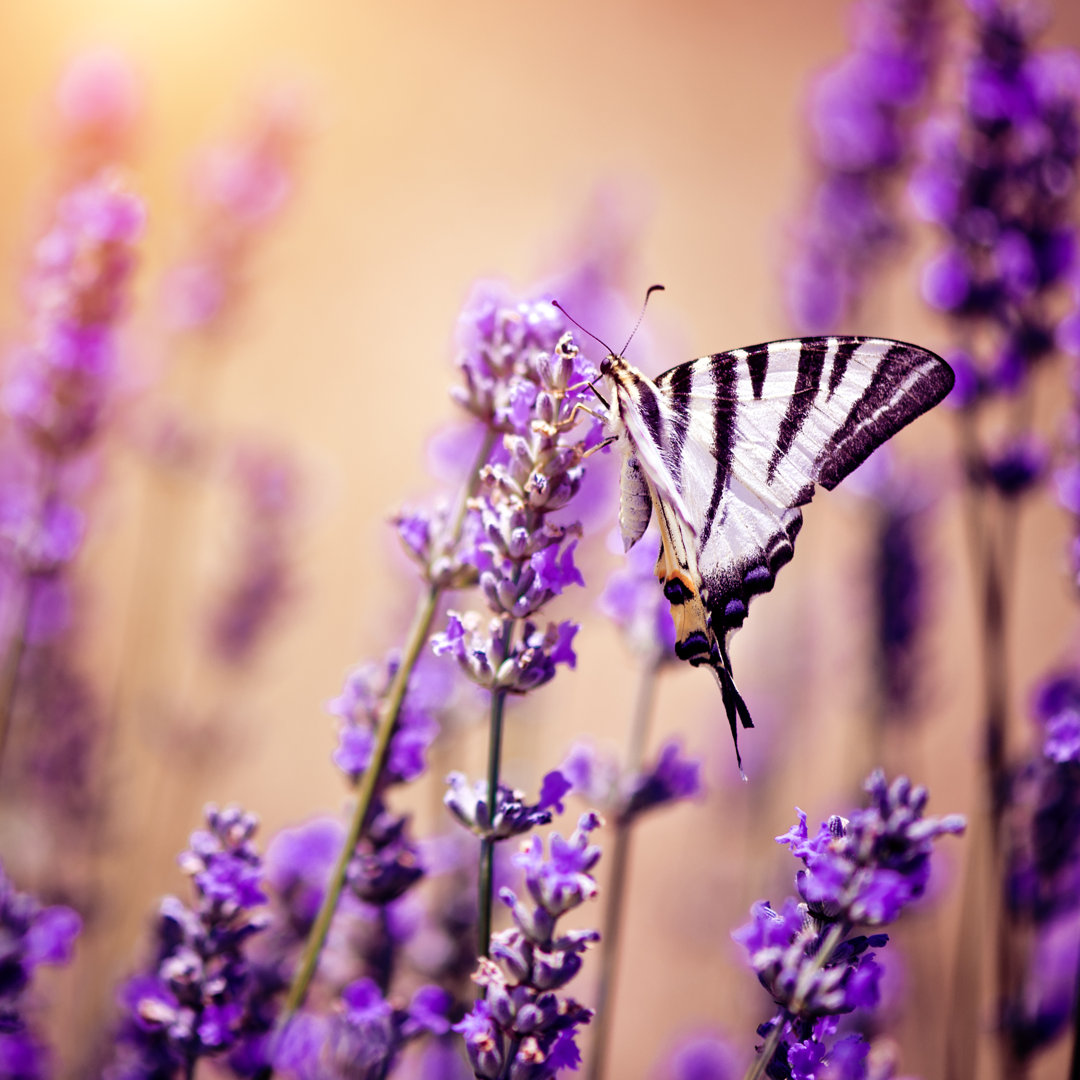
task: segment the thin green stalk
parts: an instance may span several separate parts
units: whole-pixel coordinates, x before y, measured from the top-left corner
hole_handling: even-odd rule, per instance
[[[495,840],[492,836],[482,838],[479,869],[478,922],[478,954],[485,956],[490,955],[493,891],[493,867]],[[496,810],[499,781],[506,690],[497,689],[492,692],[489,737],[487,777],[487,792],[489,827],[493,824]]]
[[[803,1004],[803,993],[799,992],[793,999],[790,1008],[781,1010],[777,1015],[777,1020],[770,1032],[762,1049],[744,1075],[744,1080],[760,1080],[775,1053],[786,1027],[787,1019],[797,1016]],[[847,929],[846,923],[838,922],[833,925],[823,943],[799,977],[804,986],[812,985],[812,978],[825,965],[839,944]]]
[[[396,728],[409,677],[421,649],[427,640],[441,591],[432,585],[422,597],[398,667],[393,678],[385,700],[370,763],[360,779],[355,806],[347,835],[332,872],[324,897],[284,1004],[280,1020],[281,1028],[287,1024],[303,1002],[316,970],[321,952],[344,885],[347,869],[363,831],[388,754],[391,740]]]
[[[617,983],[630,847],[630,825],[620,820],[615,822],[611,850],[611,871],[607,886],[606,906],[603,923],[601,960],[588,1076],[588,1080],[600,1080],[604,1076],[614,1010],[613,1005]],[[659,661],[655,661],[644,666],[641,674],[628,743],[627,770],[634,773],[640,768],[648,735],[654,704]]]
[[[279,1018],[279,1030],[283,1030],[303,1002],[314,976],[344,884],[347,869],[364,829],[397,725],[408,681],[421,650],[426,642],[442,591],[440,586],[430,585],[420,599],[413,624],[407,636],[401,659],[385,698],[370,762],[359,782],[356,802],[345,841],[334,867],[318,913],[310,933]],[[487,430],[470,476],[458,499],[449,533],[452,542],[456,542],[462,528],[470,496],[474,491],[480,469],[486,462],[495,438],[495,431]]]

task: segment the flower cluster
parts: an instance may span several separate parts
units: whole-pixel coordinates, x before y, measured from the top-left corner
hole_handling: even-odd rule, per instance
[[[236,463],[235,473],[244,507],[243,537],[236,577],[229,585],[213,613],[210,634],[216,655],[227,664],[238,665],[250,659],[271,625],[286,605],[291,593],[290,545],[298,501],[298,478],[290,462],[282,456],[264,452],[241,454]]]
[[[843,1040],[827,1046],[835,1031],[834,1016],[876,1006],[881,972],[875,953],[889,940],[884,933],[854,934],[856,926],[878,927],[896,919],[904,908],[923,894],[928,883],[933,842],[942,835],[960,833],[965,825],[956,814],[939,819],[923,817],[928,793],[901,776],[889,786],[879,770],[866,781],[870,804],[847,819],[834,815],[810,838],[804,813],[788,833],[776,839],[805,864],[795,877],[800,900],[789,897],[778,910],[762,900],[752,908],[753,920],[732,935],[747,951],[751,966],[779,1009],[777,1016],[758,1030],[771,1038],[773,1076],[798,1080],[815,1074],[798,1062],[819,1065],[830,1055],[850,1053]]]
[[[447,778],[448,789],[444,797],[444,804],[462,825],[479,836],[502,840],[528,832],[539,825],[550,823],[554,811],[562,812],[561,798],[570,790],[571,784],[561,771],[557,770],[545,774],[537,804],[526,803],[524,794],[504,784],[499,784],[494,811],[489,807],[486,781],[471,783],[461,772],[453,772]]]
[[[611,574],[600,598],[600,608],[621,630],[632,648],[646,660],[656,664],[674,661],[675,630],[669,603],[658,585],[655,573],[657,542],[649,543],[643,537],[626,555],[621,567]]]
[[[79,916],[69,908],[62,906],[43,907],[32,895],[18,892],[0,866],[0,934],[3,944],[0,990],[0,1073],[21,1080],[37,1080],[48,1075],[46,1050],[28,1023],[26,1014],[34,970],[43,963],[64,964],[70,960],[74,941],[82,927]]]
[[[392,655],[383,664],[369,663],[356,668],[348,677],[341,694],[327,705],[330,713],[341,721],[338,746],[332,757],[335,763],[354,784],[369,767],[387,691],[399,665],[398,657]],[[426,770],[426,752],[440,730],[435,714],[447,688],[440,666],[433,662],[416,667],[411,673],[399,714],[396,729],[390,743],[388,762],[380,777],[380,788],[415,780]]]
[[[37,244],[30,285],[32,301],[32,340],[17,353],[12,376],[4,390],[5,408],[23,437],[45,457],[62,460],[81,451],[100,429],[101,416],[114,380],[116,361],[116,324],[126,302],[127,288],[134,264],[134,245],[143,228],[143,205],[123,188],[116,175],[104,174],[72,190],[61,199],[53,227]]]
[[[1046,679],[1036,697],[1034,714],[1041,731],[1041,745],[1035,755],[1013,778],[1010,802],[1012,815],[1005,881],[1005,906],[1012,924],[1025,930],[1020,939],[1029,943],[1023,971],[1014,987],[1007,989],[1001,1012],[1002,1027],[1017,1060],[1027,1060],[1059,1036],[1074,1014],[1077,963],[1080,959],[1080,716],[1080,674],[1068,670]]]
[[[595,814],[584,814],[568,842],[556,833],[551,836],[549,854],[538,837],[532,836],[515,860],[524,872],[525,886],[532,903],[528,904],[507,888],[499,894],[512,913],[515,926],[492,937],[490,959],[484,958],[475,977],[485,994],[454,1029],[462,1034],[475,1075],[482,1080],[544,1080],[580,1063],[575,1031],[592,1017],[591,1011],[559,993],[581,969],[583,951],[600,938],[596,931],[586,930],[558,932],[558,919],[595,895],[596,885],[591,873],[600,856],[600,849],[589,842],[589,835],[601,822]]]
[[[523,694],[553,678],[557,664],[577,662],[570,644],[577,627],[569,621],[543,629],[532,618],[570,584],[584,584],[573,558],[579,524],[561,520],[563,511],[582,485],[584,453],[599,429],[593,423],[583,437],[577,433],[586,386],[595,373],[579,355],[556,308],[545,302],[513,304],[500,292],[480,290],[462,318],[460,367],[464,383],[455,396],[463,407],[503,437],[480,474],[481,492],[473,504],[476,521],[473,543],[463,560],[475,567],[481,589],[495,618],[484,628],[478,615],[450,612],[447,630],[434,638],[435,651],[452,655],[471,680],[489,689]]]
[[[817,332],[834,329],[853,313],[868,275],[879,267],[900,236],[900,226],[892,204],[896,182],[906,161],[909,124],[930,83],[939,40],[933,0],[866,0],[855,7],[853,52],[818,78],[809,107],[814,149],[821,175],[797,230],[798,248],[787,270],[787,300],[793,322],[802,331]]]
[[[302,1013],[293,1018],[285,1030],[274,1057],[275,1069],[295,1080],[383,1080],[391,1071],[402,1049],[409,1041],[426,1032],[442,1036],[450,1029],[446,1014],[450,1001],[444,991],[434,986],[421,987],[413,996],[407,1007],[396,1006],[386,999],[371,979],[360,979],[346,986],[341,993],[341,1008],[332,1015]]]
[[[120,1001],[124,1016],[117,1042],[117,1057],[108,1075],[116,1080],[170,1074],[181,1068],[191,1069],[199,1058],[228,1053],[247,1039],[266,1035],[266,1017],[253,1011],[249,997],[254,988],[247,955],[250,939],[266,927],[261,860],[251,841],[258,821],[235,806],[220,810],[210,805],[206,811],[206,829],[191,834],[190,848],[179,857],[180,868],[192,879],[197,903],[191,908],[174,896],[161,902],[156,930],[156,955],[152,971],[131,978],[121,990]]]
[[[102,174],[75,187],[61,198],[53,224],[36,246],[27,289],[31,317],[28,340],[16,349],[0,395],[11,425],[0,486],[0,592],[4,632],[0,703],[0,732],[4,731],[17,704],[34,717],[32,754],[43,786],[61,794],[51,809],[76,803],[90,809],[90,750],[97,722],[94,695],[58,642],[74,621],[70,567],[82,548],[87,529],[85,513],[72,494],[72,478],[100,432],[116,379],[119,318],[124,309],[143,220],[143,205],[125,189],[116,175]],[[49,771],[65,749],[82,753],[60,784],[49,784]],[[51,645],[46,663],[41,651]]]
[[[1030,12],[1005,0],[968,0],[975,21],[976,49],[967,66],[960,115],[938,116],[924,131],[924,163],[912,179],[912,196],[921,215],[944,230],[947,246],[925,269],[922,292],[929,303],[964,322],[968,341],[978,326],[992,334],[993,352],[979,361],[964,349],[949,357],[958,374],[955,403],[969,407],[991,392],[1016,392],[1032,367],[1054,352],[1056,306],[1047,303],[1052,293],[1066,281],[1075,264],[1076,230],[1072,218],[1080,144],[1077,110],[1080,58],[1070,53],[1032,50]]]
[[[192,185],[196,216],[191,252],[173,269],[166,283],[166,308],[171,323],[178,330],[204,330],[223,320],[238,301],[251,246],[268,223],[281,212],[294,187],[293,161],[303,124],[300,104],[294,93],[283,89],[267,95],[259,102],[250,128],[243,137],[209,148],[196,166]]]
[[[589,743],[576,743],[558,769],[574,793],[582,795],[590,804],[601,807],[621,826],[630,825],[644,813],[655,808],[699,795],[702,790],[700,775],[701,761],[683,756],[677,740],[669,740],[663,744],[654,762],[622,775],[614,757],[605,755]]]

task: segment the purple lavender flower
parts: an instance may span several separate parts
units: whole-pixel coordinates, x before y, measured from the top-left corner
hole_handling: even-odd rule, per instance
[[[225,320],[235,307],[242,290],[250,249],[261,231],[284,207],[294,187],[294,159],[303,125],[303,109],[297,95],[284,87],[265,95],[259,103],[247,133],[236,140],[209,148],[197,164],[192,185],[196,216],[189,254],[173,270],[166,281],[165,302],[168,319],[177,331],[205,330]]]
[[[701,763],[698,759],[684,757],[678,740],[668,740],[662,745],[654,762],[620,775],[620,768],[614,757],[604,754],[587,742],[575,743],[558,771],[566,779],[570,791],[580,795],[612,816],[620,827],[631,825],[640,815],[660,806],[697,796],[703,791],[700,777]]]
[[[44,1044],[28,1022],[27,1012],[31,1001],[31,985],[36,968],[43,964],[65,964],[70,961],[74,942],[81,928],[81,921],[77,913],[65,906],[43,906],[29,894],[18,892],[0,866],[0,1019],[0,1074],[20,1080],[38,1080],[48,1075],[48,1054]]]
[[[462,825],[479,836],[502,840],[528,832],[537,826],[551,822],[554,807],[561,810],[560,798],[571,788],[569,783],[558,770],[545,775],[539,799],[535,804],[526,804],[524,794],[503,784],[499,785],[494,814],[489,807],[487,781],[478,781],[472,785],[461,772],[453,772],[447,778],[447,791],[444,797],[444,804]]]
[[[358,668],[350,674],[340,695],[329,703],[328,710],[342,722],[339,734],[339,745],[333,756],[334,762],[354,783],[368,767],[381,718],[382,704],[399,662],[396,656],[391,656],[382,664],[369,663]],[[382,787],[414,780],[426,770],[425,754],[440,728],[434,714],[436,704],[445,687],[445,682],[435,662],[419,665],[412,673],[390,747],[389,760],[379,781]]]
[[[113,379],[116,347],[114,326],[126,301],[126,289],[134,263],[133,246],[143,228],[143,206],[121,186],[116,177],[106,174],[69,192],[59,203],[55,225],[37,245],[31,280],[33,343],[21,349],[3,396],[6,410],[24,437],[43,454],[63,458],[81,450],[96,433]]]
[[[234,470],[245,507],[242,546],[235,579],[229,584],[212,615],[210,629],[211,641],[219,658],[229,665],[239,665],[249,660],[290,599],[293,589],[290,549],[298,499],[298,478],[290,461],[282,456],[267,452],[239,454]]]
[[[645,542],[644,538],[627,553],[622,566],[610,576],[600,599],[600,609],[618,625],[635,651],[656,663],[674,660],[675,633],[669,605],[657,587],[655,568],[657,544]]]
[[[560,313],[548,303],[513,303],[502,290],[485,287],[476,291],[461,321],[461,370],[465,385],[454,394],[461,406],[503,436],[503,442],[481,473],[481,496],[475,503],[478,522],[473,549],[462,557],[476,568],[479,585],[495,618],[485,629],[477,615],[451,612],[446,631],[434,637],[436,652],[452,654],[468,677],[489,689],[524,693],[552,679],[558,664],[576,662],[570,643],[577,627],[568,621],[543,630],[532,620],[539,610],[571,584],[584,584],[574,562],[575,538],[581,530],[576,522],[563,523],[561,513],[579,489],[584,472],[582,455],[599,428],[594,423],[585,437],[574,435],[586,382],[596,374],[573,346]],[[431,542],[413,529],[413,544],[422,549]]]
[[[535,835],[517,860],[525,871],[525,885],[533,905],[527,904],[507,888],[499,895],[511,910],[516,927],[493,935],[490,958],[482,958],[475,979],[483,987],[484,996],[454,1029],[462,1035],[476,1077],[491,1080],[510,1076],[541,1080],[555,1076],[560,1068],[575,1068],[581,1060],[576,1043],[576,1030],[591,1018],[591,1011],[559,993],[580,970],[582,952],[600,937],[595,931],[557,931],[557,919],[595,894],[596,886],[590,873],[600,856],[600,849],[589,842],[589,834],[601,823],[595,814],[585,814],[568,842],[553,833],[548,856]]]
[[[295,1080],[382,1080],[389,1074],[405,1044],[425,1032],[441,1035],[450,1030],[446,1012],[450,1001],[440,989],[429,986],[418,990],[407,1008],[397,1007],[386,999],[372,980],[363,978],[345,987],[341,993],[340,1010],[328,1017],[302,1012],[285,1029],[274,1059],[275,1068]]]
[[[91,177],[103,167],[123,159],[133,142],[142,105],[142,90],[139,79],[129,60],[121,53],[111,49],[98,47],[81,51],[67,66],[60,77],[55,94],[55,118],[70,174],[83,179]]]
[[[925,530],[935,498],[927,478],[904,470],[895,459],[883,452],[873,456],[847,481],[848,489],[866,497],[872,516],[873,538],[869,565],[875,630],[873,637],[873,662],[883,719],[891,720],[912,716],[922,663],[922,631],[926,623],[930,591],[926,586]]]
[[[797,250],[787,269],[787,308],[800,331],[824,331],[851,316],[869,275],[880,267],[886,254],[895,248],[902,232],[893,203],[896,180],[906,160],[909,122],[929,86],[939,38],[933,3],[928,0],[873,0],[856,6],[852,52],[817,79],[808,108],[820,176],[797,232]]]
[[[657,1080],[734,1080],[741,1075],[734,1052],[726,1041],[712,1033],[683,1039],[665,1060],[663,1067],[656,1071]]]
[[[765,1037],[764,1056],[771,1075],[794,1078],[815,1075],[810,1067],[830,1053],[848,1054],[835,1043],[829,1051],[814,1026],[819,1019],[877,1006],[882,971],[874,953],[888,941],[887,934],[852,934],[857,925],[876,927],[891,921],[926,889],[933,841],[942,835],[962,832],[964,821],[954,814],[940,819],[923,817],[928,793],[901,777],[889,786],[879,770],[865,782],[871,803],[848,819],[834,815],[810,838],[804,813],[788,833],[776,839],[805,864],[795,877],[801,901],[789,897],[778,910],[762,900],[752,908],[753,920],[732,935],[747,950],[749,963],[779,1009],[775,1018],[758,1031]]]
[[[1027,1061],[1059,1037],[1070,1023],[1074,1013],[1077,961],[1080,956],[1080,713],[1080,679],[1073,670],[1047,677],[1036,695],[1034,714],[1040,729],[1041,747],[1012,777],[1010,796],[1010,826],[1006,850],[1005,905],[1019,941],[1025,944],[1018,981],[1006,989],[1001,1005],[1002,1029],[1017,1060]]]
[[[944,230],[947,245],[925,269],[923,288],[927,301],[965,323],[968,340],[972,323],[987,327],[993,350],[978,357],[987,389],[1013,393],[1023,384],[1030,369],[1054,352],[1055,328],[1049,299],[1067,278],[1075,262],[1076,232],[1071,209],[1080,150],[1075,91],[1080,82],[1080,58],[1072,54],[1034,51],[1031,15],[1021,6],[998,0],[970,0],[977,45],[966,67],[961,114],[937,117],[923,132],[924,162],[913,178],[911,190],[918,212]]]
[[[131,978],[119,993],[123,1019],[117,1042],[117,1056],[108,1076],[123,1077],[170,1075],[204,1057],[228,1053],[253,1034],[266,1035],[266,1018],[253,1007],[251,996],[255,986],[247,954],[250,939],[266,927],[261,859],[251,842],[257,819],[234,806],[221,811],[211,805],[206,811],[207,829],[192,833],[190,847],[178,858],[181,869],[192,879],[197,901],[191,908],[175,897],[165,897],[160,906],[157,927],[157,957],[152,971]]]

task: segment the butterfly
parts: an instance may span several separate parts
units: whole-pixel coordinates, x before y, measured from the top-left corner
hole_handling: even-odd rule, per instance
[[[622,450],[619,525],[626,551],[642,537],[655,509],[662,541],[655,570],[675,623],[677,656],[693,665],[710,667],[719,683],[740,769],[737,726],[753,727],[751,716],[734,682],[728,650],[729,635],[743,624],[752,598],[772,589],[779,569],[791,560],[802,521],[801,507],[811,500],[817,484],[831,490],[893,434],[946,397],[955,378],[947,363],[931,351],[898,341],[862,336],[819,336],[769,342],[695,359],[651,379],[611,350],[599,367],[611,390],[606,419],[609,436]]]

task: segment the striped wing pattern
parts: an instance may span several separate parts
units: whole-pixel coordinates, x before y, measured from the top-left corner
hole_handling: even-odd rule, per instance
[[[829,336],[772,342],[692,360],[650,380],[618,357],[608,357],[604,370],[614,380],[618,429],[625,434],[627,455],[648,482],[648,492],[629,508],[625,494],[634,487],[623,478],[622,534],[628,548],[645,530],[648,494],[656,505],[663,540],[657,570],[675,619],[678,655],[692,663],[712,665],[728,698],[727,635],[744,622],[751,597],[771,589],[779,568],[790,560],[802,520],[800,507],[811,500],[816,483],[831,489],[884,441],[943,398],[953,386],[953,372],[940,357],[916,346],[878,338]]]

